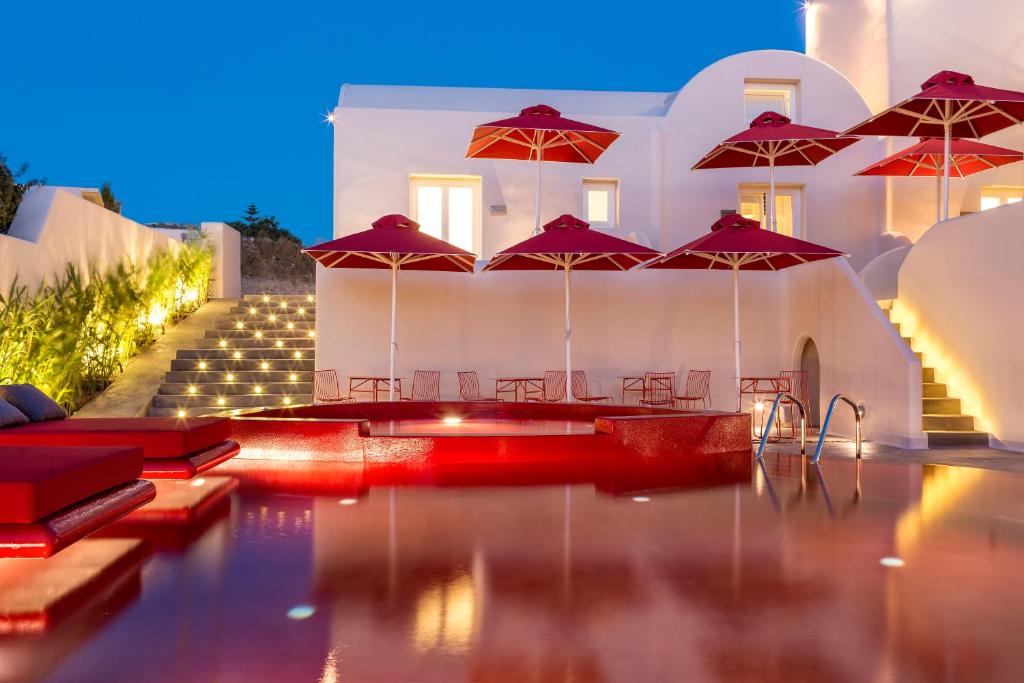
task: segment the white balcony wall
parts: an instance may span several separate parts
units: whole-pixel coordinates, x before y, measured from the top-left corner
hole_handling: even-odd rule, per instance
[[[1019,298],[1024,289],[1024,271],[1020,264],[1020,254],[1024,252],[1024,202],[962,217],[934,226],[914,245],[899,271],[899,296],[894,313],[906,334],[914,339],[915,348],[924,353],[925,364],[936,366],[937,381],[949,384],[950,395],[961,398],[964,413],[975,415],[977,430],[990,432],[992,446],[1024,451],[1024,425],[1020,386],[1024,373],[1024,356],[1021,352],[1021,340],[1024,336],[1024,306]]]
[[[6,294],[14,280],[34,291],[43,283],[63,274],[68,263],[74,264],[86,279],[92,265],[102,272],[124,262],[143,263],[159,250],[178,248],[179,242],[83,198],[81,189],[46,186],[31,189],[23,199],[8,234],[0,236],[0,291]]]

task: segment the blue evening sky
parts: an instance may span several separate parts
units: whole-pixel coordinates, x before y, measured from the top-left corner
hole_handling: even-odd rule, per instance
[[[50,184],[96,186],[110,179],[127,216],[143,222],[236,219],[250,201],[278,218],[308,243],[331,235],[331,132],[322,115],[336,104],[341,83],[519,87],[615,90],[675,90],[712,61],[740,51],[767,48],[803,50],[802,19],[798,0],[731,0],[727,2],[463,2],[236,2],[177,0],[173,2],[5,2],[1,43],[6,67],[0,94],[0,150],[14,166],[28,161],[31,176],[46,178]]]

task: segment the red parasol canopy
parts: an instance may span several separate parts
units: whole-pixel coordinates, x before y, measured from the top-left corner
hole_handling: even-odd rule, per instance
[[[712,225],[711,232],[643,266],[644,268],[663,269],[731,270],[733,274],[734,330],[734,353],[738,407],[739,412],[740,357],[739,270],[775,271],[809,262],[842,256],[843,252],[762,229],[759,223],[736,214],[731,214],[721,218]]]
[[[533,161],[548,161],[593,164],[610,145],[619,137],[619,133],[604,128],[562,117],[559,111],[547,105],[536,105],[522,110],[519,116],[479,125],[475,129],[466,154],[467,158],[507,159]]]
[[[846,147],[856,142],[859,138],[842,136],[834,131],[795,124],[786,116],[773,112],[765,112],[754,119],[748,128],[720,143],[693,166],[693,170],[720,168],[766,167],[770,168],[770,200],[769,213],[773,230],[776,226],[775,213],[775,187],[774,170],[776,166],[813,166]]]
[[[571,310],[571,271],[576,270],[600,270],[623,271],[659,255],[657,251],[607,234],[591,230],[588,223],[569,214],[565,214],[544,225],[542,233],[517,244],[497,254],[489,261],[483,270],[563,270],[565,287],[565,341],[567,386],[572,387],[571,337],[572,333]],[[566,390],[567,402],[572,400],[571,388]]]
[[[934,177],[943,175],[944,140],[923,137],[920,142],[890,156],[856,173],[855,175],[869,176]],[[952,138],[950,149],[950,176],[961,178],[983,171],[1024,160],[1024,153],[971,140]]]
[[[382,216],[372,224],[372,228],[302,250],[327,268],[369,268],[390,269],[394,267],[409,270],[451,271],[472,272],[476,256],[444,241],[419,231],[419,224],[404,216],[397,214]]]
[[[480,125],[475,128],[466,154],[467,158],[513,159],[538,162],[535,201],[535,234],[540,233],[542,162],[548,161],[593,164],[619,136],[617,132],[589,124],[562,117],[559,111],[547,105],[536,105],[522,110],[519,116]]]
[[[944,159],[951,157],[951,138],[978,138],[1024,121],[1024,93],[977,85],[970,75],[947,70],[937,73],[921,85],[921,92],[849,129],[845,134],[854,135],[921,136],[942,138],[944,142]],[[945,162],[943,177],[943,218],[949,217],[949,179],[952,165]]]
[[[399,270],[473,272],[476,256],[435,237],[419,232],[419,224],[401,214],[389,214],[372,223],[372,228],[308,248],[303,251],[327,268],[391,269],[391,340],[389,352],[389,399],[394,400],[395,379],[397,303],[397,279]]]

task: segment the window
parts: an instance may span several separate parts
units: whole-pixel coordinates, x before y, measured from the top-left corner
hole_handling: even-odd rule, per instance
[[[1018,186],[986,186],[981,189],[980,209],[983,211],[1000,206],[1016,203],[1024,200],[1024,187]]]
[[[460,248],[479,254],[482,218],[481,213],[481,178],[473,176],[435,176],[415,175],[410,177],[410,216],[419,223],[422,232],[447,241]]]
[[[592,227],[609,229],[616,228],[618,221],[618,180],[612,179],[583,179],[583,217]]]
[[[777,82],[748,80],[744,85],[744,107],[745,123],[749,123],[755,118],[766,111],[773,111],[784,115],[795,121],[797,108],[797,91],[798,83],[794,81],[790,82],[784,81]]]
[[[797,237],[802,237],[801,212],[802,188],[791,186],[776,186],[776,233]],[[768,222],[767,212],[770,190],[768,186],[760,185],[740,185],[739,190],[739,213],[744,217],[759,221],[764,229],[772,229]]]

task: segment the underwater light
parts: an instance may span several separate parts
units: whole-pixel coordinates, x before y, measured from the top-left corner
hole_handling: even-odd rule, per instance
[[[889,556],[881,558],[879,562],[882,566],[889,568],[897,568],[905,566],[905,561],[901,558]]]
[[[454,416],[451,416],[443,418],[442,422],[447,425],[454,425],[461,424],[463,420],[459,417]]]
[[[191,481],[190,485],[194,487],[199,487],[203,486],[206,482],[207,481],[203,478],[198,478]]]
[[[358,499],[354,498],[344,498],[339,501],[339,505],[345,506],[349,506],[357,504]]]
[[[316,609],[313,605],[300,604],[302,605],[297,605],[289,609],[287,613],[287,617],[292,620],[303,620],[311,617],[316,613]]]
[[[633,502],[643,503],[650,502],[650,498],[646,496],[636,496],[632,497]]]

